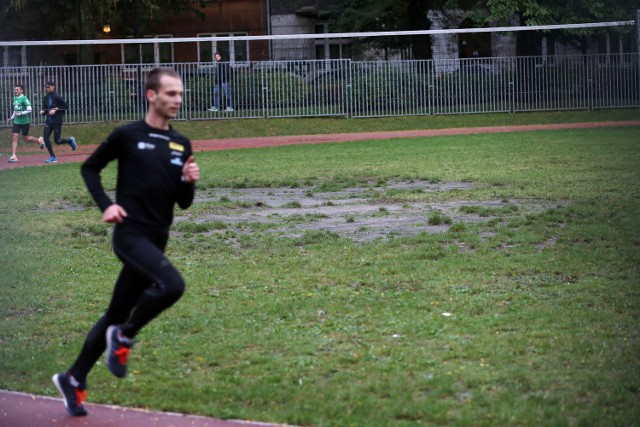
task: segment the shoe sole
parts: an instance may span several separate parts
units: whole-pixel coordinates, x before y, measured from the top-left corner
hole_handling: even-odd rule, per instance
[[[66,397],[58,378],[60,374],[55,374],[52,376],[52,380],[54,384],[60,393],[60,394],[63,398],[65,408],[70,415],[75,416],[83,416],[87,415],[87,414],[86,410],[84,414],[75,414],[69,407],[69,405]]]

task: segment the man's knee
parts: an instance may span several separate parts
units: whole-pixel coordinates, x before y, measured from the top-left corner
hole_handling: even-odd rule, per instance
[[[178,300],[183,294],[185,290],[185,282],[177,270],[176,270],[164,275],[163,279],[160,283],[156,283],[156,285],[151,291],[157,293],[159,297],[168,302],[172,303]]]
[[[165,290],[166,298],[172,301],[177,301],[184,294],[186,285],[185,285],[184,281],[178,273],[169,283]]]

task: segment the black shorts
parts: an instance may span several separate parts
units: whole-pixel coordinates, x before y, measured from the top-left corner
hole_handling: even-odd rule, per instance
[[[15,122],[12,126],[12,133],[17,134],[22,133],[23,136],[28,136],[29,134],[30,125],[29,123],[25,124],[15,124]]]

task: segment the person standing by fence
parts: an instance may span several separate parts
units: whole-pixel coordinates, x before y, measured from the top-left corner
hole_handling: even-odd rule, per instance
[[[78,146],[73,136],[67,139],[61,138],[61,134],[64,114],[69,108],[68,104],[56,91],[56,84],[52,81],[46,81],[45,88],[47,94],[43,99],[43,106],[40,115],[46,115],[45,124],[43,133],[45,145],[51,157],[44,163],[53,163],[57,162],[50,140],[51,132],[54,136],[54,141],[56,145],[69,144],[74,152]]]
[[[20,84],[15,86],[14,90],[15,94],[13,101],[13,105],[14,111],[8,121],[13,122],[12,129],[12,155],[7,161],[11,163],[19,162],[16,153],[19,134],[22,133],[24,142],[33,142],[39,144],[40,148],[44,149],[44,141],[42,137],[38,138],[29,135],[30,125],[30,114],[32,110],[31,104],[29,100],[24,94],[24,85]]]
[[[184,292],[185,284],[181,275],[164,253],[168,241],[175,203],[184,210],[192,204],[195,193],[195,183],[200,177],[198,165],[194,161],[190,140],[173,129],[169,123],[177,115],[182,102],[183,86],[181,78],[172,68],[158,68],[149,72],[145,86],[145,94],[149,109],[144,119],[116,128],[82,165],[81,172],[90,193],[101,211],[103,222],[115,224],[113,235],[113,250],[123,265],[106,312],[91,329],[75,362],[67,371],[53,375],[52,380],[63,397],[66,409],[74,417],[88,414],[83,405],[86,395],[88,373],[106,349],[106,365],[114,376],[123,378],[127,373],[128,357],[136,336],[142,328],[176,302]],[[101,182],[101,171],[112,161],[118,159],[118,166],[115,203],[107,194]]]
[[[220,53],[216,52],[214,56],[216,63],[216,84],[214,88],[214,106],[208,109],[209,111],[216,112],[220,111],[220,92],[223,91],[226,101],[226,112],[234,112],[234,106],[231,91],[231,82],[233,78],[233,70],[228,62],[224,62]]]

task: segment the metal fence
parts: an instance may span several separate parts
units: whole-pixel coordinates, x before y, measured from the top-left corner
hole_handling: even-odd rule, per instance
[[[220,93],[220,111],[207,111],[214,103],[216,72],[214,64],[190,63],[162,64],[175,68],[183,77],[185,90],[183,104],[178,120],[338,116],[354,118],[392,116],[567,110],[583,110],[640,107],[638,53],[607,55],[589,55],[570,57],[525,57],[389,61],[314,60],[253,62],[241,67],[234,67],[234,78],[231,84],[233,111],[226,111],[225,97]],[[135,120],[142,117],[146,107],[142,89],[145,73],[152,65],[130,65],[48,66],[0,68],[0,109],[9,117],[12,111],[13,86],[22,83],[35,111],[33,123],[43,123],[37,112],[41,107],[45,80],[56,81],[58,91],[71,105],[65,123],[80,123]]]

